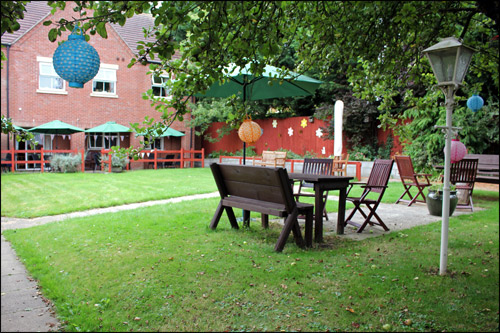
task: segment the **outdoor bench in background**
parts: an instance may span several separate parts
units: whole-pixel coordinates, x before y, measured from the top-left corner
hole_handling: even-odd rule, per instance
[[[257,166],[229,165],[213,163],[210,165],[221,199],[210,224],[211,230],[216,228],[224,210],[225,210],[232,228],[239,229],[233,208],[262,213],[262,226],[268,228],[268,215],[286,218],[274,250],[278,252],[282,251],[292,230],[297,246],[302,247],[312,245],[313,204],[296,202],[293,195],[292,184],[285,168],[272,168]],[[297,218],[299,214],[305,215],[305,245]]]
[[[478,165],[477,174],[475,180],[477,182],[499,184],[499,155],[491,154],[468,154],[463,158],[468,159],[478,159]]]

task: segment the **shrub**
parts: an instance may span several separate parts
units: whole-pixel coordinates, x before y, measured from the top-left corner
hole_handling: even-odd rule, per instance
[[[118,167],[125,168],[128,163],[129,163],[129,159],[125,157],[121,157],[116,155],[112,155],[111,161],[112,167]]]
[[[77,155],[65,155],[57,154],[52,157],[50,163],[52,168],[55,172],[70,173],[78,172],[81,168],[81,156]]]

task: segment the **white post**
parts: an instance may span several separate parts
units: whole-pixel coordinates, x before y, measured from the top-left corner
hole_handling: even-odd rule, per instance
[[[450,85],[442,89],[445,94],[446,115],[445,154],[444,179],[443,195],[442,216],[441,247],[440,262],[440,275],[446,275],[447,266],[448,246],[449,217],[450,197],[450,176],[451,154],[452,119],[452,113],[454,105],[454,86]]]

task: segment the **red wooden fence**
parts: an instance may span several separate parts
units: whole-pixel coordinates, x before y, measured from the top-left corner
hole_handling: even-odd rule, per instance
[[[1,161],[2,167],[9,166],[12,172],[15,172],[16,165],[25,165],[27,164],[40,165],[40,171],[43,173],[50,161],[46,156],[59,153],[68,154],[81,154],[82,163],[81,164],[81,171],[85,173],[85,152],[83,149],[79,151],[77,149],[71,150],[46,150],[42,148],[38,150],[16,150],[12,148],[9,150],[2,150],[1,155],[11,153],[11,160],[3,159]],[[194,162],[201,162],[201,166],[204,167],[204,149],[198,150],[155,150],[153,151],[142,151],[141,154],[154,154],[154,159],[148,159],[130,160],[131,163],[141,162],[154,163],[154,169],[157,169],[158,163],[167,162],[180,162],[180,168],[189,167],[194,167]],[[101,154],[102,158],[101,169],[104,172],[106,163],[109,167],[108,169],[111,173],[111,154],[108,153],[112,150],[109,150],[102,149]],[[28,160],[19,160],[15,157],[19,154],[39,154],[38,159]],[[161,153],[178,155],[178,158],[160,158],[159,154]],[[127,170],[129,170],[129,165],[127,165]],[[197,158],[198,153],[201,157]]]

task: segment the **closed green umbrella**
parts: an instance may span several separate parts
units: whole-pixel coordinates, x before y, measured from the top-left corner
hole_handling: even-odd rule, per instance
[[[28,131],[36,133],[49,134],[72,134],[78,132],[84,132],[84,130],[75,126],[68,124],[58,120],[53,121],[49,122],[30,129]]]
[[[85,130],[86,133],[113,133],[128,132],[132,131],[127,127],[122,125],[115,122],[110,121],[105,123],[89,129]]]

